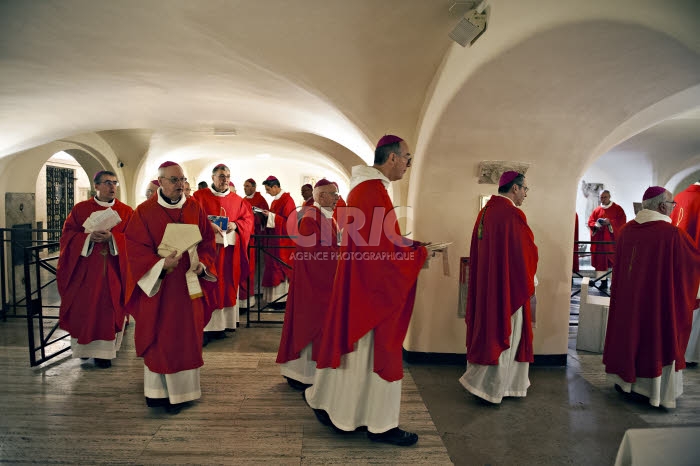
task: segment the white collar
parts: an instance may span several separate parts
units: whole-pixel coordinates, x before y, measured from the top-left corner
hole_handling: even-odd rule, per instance
[[[170,209],[182,208],[182,207],[187,199],[185,195],[184,196],[184,192],[180,200],[175,204],[169,204],[164,200],[163,199],[161,195],[162,187],[159,187],[158,190],[157,194],[157,198],[158,204],[159,204],[164,207]]]
[[[321,211],[327,219],[332,218],[333,214],[333,210],[331,208],[330,210],[324,207],[320,206],[320,204],[319,203],[314,201],[313,205],[321,210]]]
[[[611,206],[615,203],[611,201],[608,205],[604,205],[602,204],[599,206],[603,208],[603,209],[607,209],[611,207]]]
[[[375,167],[364,165],[360,165],[352,167],[352,174],[350,182],[350,190],[354,189],[358,185],[366,181],[378,179],[384,184],[385,188],[388,188],[390,184],[390,180],[381,172]]]
[[[230,188],[227,188],[227,190],[223,192],[219,192],[215,190],[212,186],[209,186],[210,191],[216,196],[219,197],[224,197],[231,193]]]
[[[284,190],[280,190],[280,192],[275,196],[273,200],[278,200],[285,192]]]
[[[94,199],[97,204],[104,207],[112,207],[116,204],[115,203],[116,198],[111,201],[107,202],[99,201],[97,198],[97,196],[94,196]]]
[[[249,196],[247,195],[246,194],[245,198],[250,199],[251,199],[255,196],[256,192],[253,193],[253,194]]]
[[[646,209],[641,209],[637,214],[634,220],[638,223],[641,224],[654,221],[664,221],[670,224],[671,220],[670,217],[663,214],[659,212]]]

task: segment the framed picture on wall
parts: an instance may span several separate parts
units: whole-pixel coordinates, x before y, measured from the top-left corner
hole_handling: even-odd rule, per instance
[[[316,176],[310,175],[303,175],[301,181],[301,186],[306,185],[304,184],[309,184],[313,187],[320,178]]]
[[[479,200],[479,210],[483,209],[491,197],[491,195],[480,195]]]

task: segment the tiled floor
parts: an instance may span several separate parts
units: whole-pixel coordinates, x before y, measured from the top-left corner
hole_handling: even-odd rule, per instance
[[[110,370],[95,369],[93,363],[62,357],[33,369],[29,367],[25,321],[11,318],[0,327],[0,462],[77,464],[102,463],[143,464],[185,463],[208,464],[255,463],[278,464],[450,464],[582,464],[611,465],[626,428],[700,424],[700,369],[685,370],[685,392],[674,411],[626,400],[605,381],[601,355],[575,351],[575,326],[571,331],[567,368],[531,367],[531,386],[525,399],[506,399],[498,408],[481,404],[457,383],[464,366],[408,364],[403,386],[401,425],[421,434],[416,447],[402,448],[373,444],[361,432],[340,436],[318,423],[298,393],[285,384],[274,361],[281,327],[272,325],[240,329],[226,339],[213,342],[205,349],[205,366],[202,372],[203,399],[174,417],[145,406],[142,393],[142,363],[133,352],[133,327],[128,330],[125,347]],[[575,321],[577,301],[573,299],[571,313]]]

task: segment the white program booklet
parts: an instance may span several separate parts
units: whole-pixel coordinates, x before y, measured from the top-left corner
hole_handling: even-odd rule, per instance
[[[184,252],[202,241],[201,233],[198,225],[192,224],[187,224],[169,223],[166,227],[161,244],[158,247],[158,253],[160,257],[167,257],[175,250],[178,258]]]
[[[108,231],[121,222],[121,218],[115,211],[110,208],[93,212],[86,220],[83,224],[86,233],[91,233],[95,231]]]

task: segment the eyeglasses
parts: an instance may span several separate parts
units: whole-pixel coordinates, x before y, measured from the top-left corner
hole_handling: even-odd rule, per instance
[[[677,204],[677,202],[673,201],[663,201],[663,203],[671,204],[673,209],[674,208]]]
[[[113,187],[111,186],[117,187],[121,184],[117,181],[106,180],[96,184],[104,184],[108,186]]]
[[[409,154],[408,155],[400,154],[395,154],[400,157],[406,158],[407,162],[407,167],[410,167],[411,165],[413,156]]]
[[[529,190],[529,187],[525,186],[523,186],[519,184],[516,183],[520,188],[525,190],[526,194]]]
[[[187,182],[188,179],[185,177],[180,178],[176,177],[159,177],[162,178],[167,179],[170,183],[174,185],[179,183],[183,183]]]
[[[231,178],[231,176],[229,175],[218,175],[217,178],[221,180],[227,180]]]
[[[333,197],[338,197],[340,196],[339,192],[323,192],[320,194],[327,194]]]

